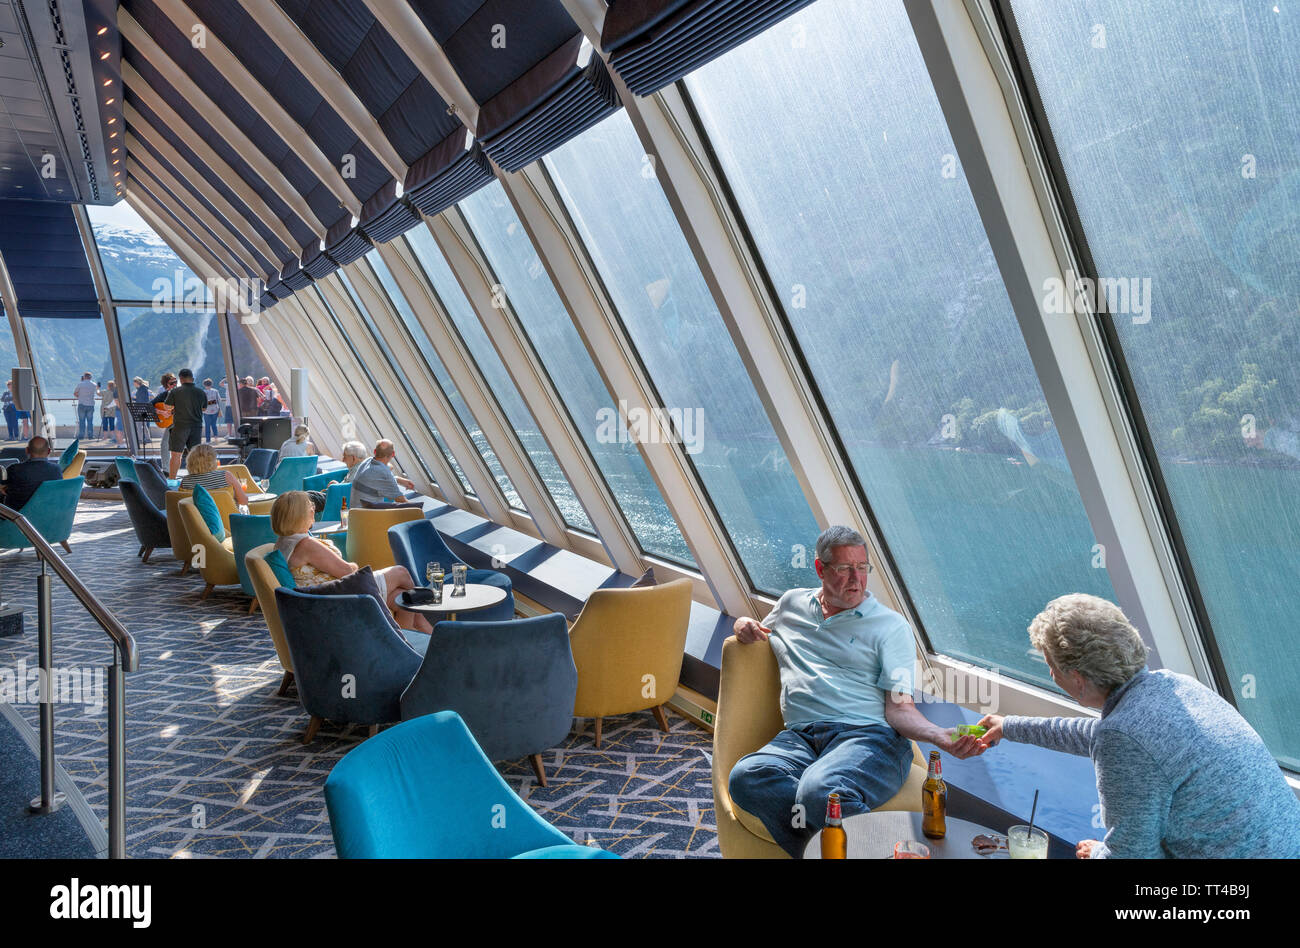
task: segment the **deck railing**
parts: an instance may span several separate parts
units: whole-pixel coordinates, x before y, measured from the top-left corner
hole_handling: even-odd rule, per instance
[[[0,503],[0,518],[12,522],[33,546],[41,564],[41,571],[37,578],[38,620],[38,658],[40,669],[40,797],[32,801],[30,809],[35,813],[51,813],[62,805],[62,795],[55,793],[54,715],[51,568],[113,642],[113,663],[106,667],[108,691],[108,829],[110,858],[125,858],[125,695],[124,674],[138,669],[138,653],[135,639],[121,623],[85,585],[45,538],[17,511]]]

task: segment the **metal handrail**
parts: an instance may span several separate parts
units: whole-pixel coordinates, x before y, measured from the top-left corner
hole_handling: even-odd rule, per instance
[[[54,791],[55,752],[54,747],[52,632],[52,605],[49,566],[113,641],[113,664],[108,666],[108,747],[109,857],[125,858],[125,692],[124,673],[138,670],[139,656],[134,637],[63,561],[52,545],[19,512],[0,503],[0,519],[11,522],[32,545],[42,565],[38,578],[38,653],[42,679],[40,685],[41,796],[31,802],[30,810],[35,813],[52,813],[62,805],[62,796]]]

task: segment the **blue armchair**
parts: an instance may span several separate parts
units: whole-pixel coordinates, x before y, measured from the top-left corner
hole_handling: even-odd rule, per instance
[[[324,720],[370,725],[373,735],[379,724],[400,721],[400,695],[418,671],[422,657],[388,624],[376,599],[365,595],[322,596],[281,587],[275,590],[275,597],[302,704],[312,717],[302,742],[311,743]]]
[[[135,471],[135,463],[133,458],[122,456],[115,457],[115,464],[119,475],[118,482],[137,482],[137,477]]]
[[[146,565],[153,550],[159,548],[170,548],[171,544],[165,513],[156,507],[144,491],[141,485],[131,480],[120,480],[118,485],[129,516],[141,546],[139,555]]]
[[[428,562],[436,561],[442,564],[450,581],[452,565],[463,562],[449,550],[439,532],[429,520],[421,518],[392,526],[388,530],[388,540],[396,564],[404,566],[418,585],[425,581],[425,569]],[[511,581],[503,572],[481,569],[467,569],[467,582],[499,587],[507,591],[506,599],[496,606],[473,613],[473,621],[478,622],[512,620],[516,614]]]
[[[270,476],[267,492],[279,495],[290,492],[304,490],[303,483],[305,478],[316,473],[319,457],[313,455],[302,457],[287,457],[281,459]]]
[[[269,543],[276,543],[278,536],[271,527],[270,515],[245,515],[231,512],[229,516],[230,533],[232,537],[232,547],[241,587],[245,593],[253,598],[249,608],[249,613],[256,611],[258,605],[257,594],[248,572],[245,560],[245,554],[254,548]]]
[[[454,711],[444,711],[402,723],[364,742],[341,759],[326,779],[324,790],[336,851],[340,858],[619,858],[606,851],[576,844],[539,816],[506,784],[476,743],[466,725]]]
[[[259,480],[269,477],[279,457],[278,450],[259,448],[249,451],[244,463],[253,477]]]
[[[304,478],[302,488],[304,490],[313,490],[326,491],[331,480],[342,482],[347,473],[346,469],[338,471],[331,471],[313,474]]]
[[[547,786],[540,752],[561,743],[571,730],[578,679],[564,616],[554,613],[537,617],[491,622],[446,621],[439,623],[430,640],[423,663],[401,698],[401,718],[407,720],[441,710],[457,711],[485,754],[492,760],[510,760],[529,755],[540,785]]]
[[[75,518],[77,505],[84,483],[84,476],[42,482],[20,512],[47,542],[61,544],[66,552],[71,552],[68,542]],[[0,549],[27,549],[33,546],[12,522],[0,520]]]
[[[169,490],[175,489],[179,481],[170,481],[148,462],[142,461],[138,463],[132,463],[135,474],[135,481],[140,484],[146,495],[157,509],[165,511],[166,507],[166,495]]]

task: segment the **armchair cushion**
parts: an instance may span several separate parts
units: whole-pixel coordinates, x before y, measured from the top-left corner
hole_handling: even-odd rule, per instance
[[[264,556],[264,560],[271,569],[279,585],[293,589],[297,587],[296,581],[282,553],[278,549],[274,549]]]
[[[302,588],[303,592],[324,596],[353,595],[370,595],[380,605],[381,611],[394,631],[400,634],[401,629],[392,616],[375,580],[371,566],[365,566],[347,576],[328,582]]]
[[[61,454],[59,460],[59,466],[61,471],[66,469],[72,462],[79,450],[79,438],[71,442],[64,450]]]
[[[202,517],[205,524],[215,539],[219,542],[225,539],[226,534],[220,511],[210,492],[202,485],[196,485],[193,490],[192,497],[193,502]]]

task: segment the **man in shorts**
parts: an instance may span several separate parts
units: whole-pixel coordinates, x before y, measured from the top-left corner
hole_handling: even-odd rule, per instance
[[[172,426],[170,430],[168,447],[170,452],[169,477],[176,477],[182,462],[183,454],[201,442],[203,429],[203,414],[207,406],[208,398],[204,391],[195,385],[192,370],[183,367],[178,374],[180,384],[166,395],[165,404],[172,406],[174,410]]]

